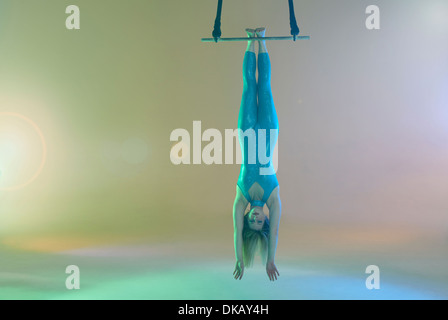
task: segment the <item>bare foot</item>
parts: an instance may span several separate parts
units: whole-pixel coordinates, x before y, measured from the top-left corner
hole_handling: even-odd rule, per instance
[[[255,29],[255,34],[256,32],[257,37],[262,38],[266,37],[265,36],[266,28],[262,27],[260,28]],[[261,40],[263,41],[259,41],[259,53],[266,53],[267,51],[265,40]]]
[[[251,37],[255,37],[255,35],[256,31],[257,30],[248,28],[245,30],[248,36],[248,37],[253,38]]]
[[[255,29],[255,32],[258,37],[265,37],[266,28],[263,27]]]
[[[248,45],[246,51],[255,52],[255,41],[253,39],[249,39],[248,41]],[[255,31],[256,30],[247,28],[246,30],[245,30],[249,38],[254,38],[255,36]]]

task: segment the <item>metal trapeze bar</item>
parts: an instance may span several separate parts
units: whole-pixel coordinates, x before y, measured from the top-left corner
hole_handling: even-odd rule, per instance
[[[225,38],[219,38],[218,37],[217,42],[227,42],[246,41],[252,40],[256,41],[260,41],[283,40],[294,40],[294,36],[275,36],[273,37],[245,37]],[[309,40],[311,36],[296,36],[296,40]],[[202,38],[201,41],[204,42],[215,42],[215,38]]]

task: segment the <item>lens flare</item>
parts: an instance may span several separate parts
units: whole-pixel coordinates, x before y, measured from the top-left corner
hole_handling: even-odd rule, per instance
[[[34,182],[41,173],[45,165],[47,156],[47,147],[44,136],[42,132],[38,126],[30,119],[20,114],[11,112],[0,112],[0,117],[5,116],[13,117],[21,119],[32,127],[39,137],[41,143],[42,149],[42,155],[39,166],[35,173],[26,181],[23,183],[8,187],[0,187],[0,191],[15,191],[24,188]]]

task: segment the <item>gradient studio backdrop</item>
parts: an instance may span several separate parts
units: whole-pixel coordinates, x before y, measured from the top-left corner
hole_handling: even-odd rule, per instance
[[[311,41],[268,43],[272,64],[272,86],[280,124],[278,177],[283,205],[277,260],[281,280],[270,284],[261,265],[247,271],[241,283],[231,279],[234,265],[232,210],[239,165],[175,166],[170,162],[170,134],[174,129],[185,128],[192,134],[192,121],[201,120],[203,130],[236,128],[242,90],[241,67],[246,43],[204,44],[199,38],[211,36],[217,1],[207,0],[173,1],[151,0],[118,1],[2,0],[0,4],[0,281],[0,298],[182,298],[266,299],[327,298],[448,298],[448,240],[448,3],[444,0],[416,1],[295,1],[296,13],[302,35],[311,35]],[[267,35],[289,35],[288,1],[258,0],[224,1],[222,36],[244,36],[245,27],[267,26]],[[382,290],[370,291],[365,288],[365,268],[372,263],[381,267]],[[73,263],[81,268],[81,291],[70,291],[65,289],[65,267]],[[70,31],[65,28],[65,8],[74,3],[81,9],[81,31]],[[365,8],[373,3],[381,8],[381,30],[370,31],[365,28]],[[38,171],[44,155],[47,159],[38,177],[22,189],[4,190],[24,183]]]

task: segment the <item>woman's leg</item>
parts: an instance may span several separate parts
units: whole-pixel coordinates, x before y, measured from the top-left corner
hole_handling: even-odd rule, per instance
[[[260,48],[258,58],[258,122],[261,129],[266,129],[266,141],[268,154],[272,153],[277,139],[277,133],[271,140],[270,131],[272,129],[277,129],[278,131],[279,126],[271,89],[271,68],[270,59],[266,47],[265,41],[259,41]],[[264,28],[255,29],[258,37],[264,37],[265,32]]]
[[[244,83],[243,92],[238,121],[238,128],[244,131],[249,128],[253,128],[257,122],[257,94],[256,71],[256,63],[255,44],[253,40],[248,42],[248,46],[244,57],[243,66],[243,81]],[[249,37],[255,37],[255,30],[249,29],[245,29]]]

